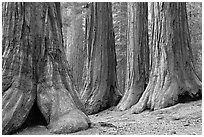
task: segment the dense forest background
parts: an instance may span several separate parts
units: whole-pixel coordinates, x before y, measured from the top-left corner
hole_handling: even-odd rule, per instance
[[[202,2],[179,2],[175,3],[169,2],[100,2],[65,2],[59,3],[6,2],[2,2],[2,134],[12,134],[37,125],[41,125],[40,130],[45,129],[46,133],[55,134],[65,134],[87,129],[91,127],[106,127],[120,129],[111,123],[101,121],[94,123],[96,121],[102,119],[108,121],[109,118],[118,122],[124,116],[131,117],[135,114],[144,114],[146,110],[161,114],[165,111],[166,115],[162,117],[156,118],[156,120],[167,118],[170,116],[170,112],[164,108],[176,108],[182,103],[186,103],[202,99]],[[195,114],[198,127],[194,130],[200,129],[200,101],[193,106],[199,107]],[[180,120],[183,113],[180,113],[178,118],[173,118],[173,120]],[[188,114],[193,117],[194,113],[192,109]],[[177,134],[174,131],[169,134]],[[186,106],[180,107],[185,110]],[[108,111],[107,115],[102,113]],[[185,123],[184,127],[190,125]],[[150,122],[152,117],[148,117]]]

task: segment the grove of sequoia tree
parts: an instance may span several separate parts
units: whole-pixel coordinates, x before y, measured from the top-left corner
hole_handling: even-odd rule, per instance
[[[134,2],[136,3],[131,2],[129,3],[128,4],[128,16],[127,47],[127,65],[125,85],[125,92],[121,100],[117,106],[118,111],[119,110],[124,110],[128,109],[133,105],[138,102],[138,101],[142,94],[145,88],[145,84],[148,82],[149,64],[149,58],[148,37],[148,21],[147,17],[148,13],[148,6],[147,2]]]
[[[71,76],[70,78],[68,63],[66,59],[64,47],[63,49],[61,14],[60,11],[60,3],[30,3],[3,3],[3,27],[2,56],[2,130],[3,134],[9,134],[19,129],[24,122],[26,120],[31,109],[35,104],[42,114],[46,121],[46,125],[50,128],[51,132],[58,133],[68,133],[88,128],[90,121],[85,112],[84,106],[80,101],[73,87]]]
[[[117,102],[119,95],[116,88],[116,63],[115,46],[113,29],[112,14],[112,4],[107,2],[101,3],[92,3],[89,5],[90,11],[90,18],[87,20],[88,22],[87,30],[85,38],[87,38],[87,49],[86,72],[86,78],[84,84],[84,89],[80,94],[82,101],[85,105],[86,111],[89,114],[96,113],[104,109],[113,105]]]
[[[183,96],[188,95],[193,98],[201,93],[201,82],[196,75],[195,70],[193,63],[192,53],[190,45],[190,39],[186,9],[186,3],[182,2],[174,3],[163,2],[161,3],[152,3],[151,5],[153,26],[152,27],[152,45],[150,45],[151,70],[149,78],[149,82],[138,103],[131,107],[131,113],[138,113],[142,111],[147,108],[154,110],[164,108],[175,104],[181,100]]]

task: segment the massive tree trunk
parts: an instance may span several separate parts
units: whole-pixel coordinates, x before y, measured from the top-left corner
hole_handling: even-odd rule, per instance
[[[113,13],[113,23],[115,35],[115,40],[117,64],[116,68],[117,72],[117,88],[123,96],[125,90],[125,86],[126,68],[126,56],[127,38],[127,30],[126,32],[127,26],[127,21],[128,23],[127,16],[127,2],[115,2],[112,7]]]
[[[84,114],[85,110],[77,95],[75,90],[73,89],[72,80],[70,76],[63,46],[61,25],[60,3],[4,3],[2,8],[5,8],[3,20],[3,24],[4,28],[3,33],[3,42],[5,49],[3,50],[2,75],[2,126],[3,134],[9,134],[19,129],[26,119],[31,109],[36,102],[38,108],[44,117],[48,126],[51,130],[51,132],[58,133],[67,133],[76,131],[82,129],[88,128],[89,118]],[[34,117],[38,118],[38,115]]]
[[[148,85],[138,103],[131,108],[131,113],[138,113],[142,111],[147,108],[154,110],[164,108],[175,104],[182,100],[182,96],[188,95],[194,97],[201,94],[201,83],[195,74],[195,70],[192,63],[192,52],[190,46],[190,39],[188,26],[187,19],[186,7],[186,3],[153,3],[153,14],[152,18],[153,24],[153,39],[151,51],[152,66]]]
[[[119,110],[124,110],[128,109],[137,102],[144,91],[145,85],[148,81],[149,65],[149,60],[148,39],[148,26],[147,22],[148,6],[146,2],[142,3],[143,2],[134,3],[130,2],[132,3],[128,3],[128,32],[127,55],[127,65],[126,80],[125,93],[123,97],[117,106],[118,111]]]
[[[86,78],[84,86],[84,90],[81,94],[81,98],[85,106],[87,113],[92,114],[90,113],[95,113],[113,105],[117,97],[116,93],[116,57],[115,52],[114,35],[113,31],[112,18],[111,3],[106,3],[91,3],[90,7],[91,9],[91,15],[89,23],[88,32],[87,30],[88,34],[87,55],[88,53],[86,65],[87,69]]]
[[[83,16],[81,16],[82,13],[80,12],[73,8],[71,11],[72,12],[72,16],[71,25],[69,30],[71,34],[68,37],[70,36],[71,38],[70,40],[71,42],[67,48],[69,48],[68,50],[69,52],[67,56],[70,66],[70,67],[72,71],[73,78],[75,85],[77,91],[80,92],[83,87],[82,79],[84,64],[85,59],[84,58],[84,50],[83,52],[84,47],[82,46],[84,46],[83,42],[84,38],[84,34],[82,26],[83,20]]]

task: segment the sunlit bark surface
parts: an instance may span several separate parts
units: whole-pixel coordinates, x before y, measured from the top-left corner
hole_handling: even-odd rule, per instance
[[[68,39],[68,43],[66,46],[66,54],[68,62],[69,62],[70,68],[72,71],[73,80],[77,91],[80,92],[83,87],[83,83],[82,78],[83,74],[83,70],[85,62],[84,53],[85,55],[84,48],[84,42],[83,44],[84,38],[84,32],[82,27],[83,23],[83,19],[82,12],[80,12],[73,8],[71,11],[71,17],[70,15],[71,21],[71,26],[67,28],[68,34],[66,39]]]
[[[2,67],[2,128],[3,134],[9,134],[17,130],[23,123],[26,119],[35,101],[37,102],[39,109],[45,118],[49,128],[55,133],[68,133],[88,128],[89,119],[85,114],[84,108],[77,95],[75,90],[73,89],[72,80],[70,76],[62,40],[60,5],[59,3],[3,3],[4,12],[3,15],[3,44]]]

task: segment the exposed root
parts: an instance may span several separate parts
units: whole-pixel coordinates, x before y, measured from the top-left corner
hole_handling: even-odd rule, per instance
[[[82,112],[77,109],[73,110],[71,110],[71,111],[67,113],[62,116],[59,117],[59,119],[49,125],[48,128],[49,128],[51,133],[60,134],[65,134],[80,131],[78,130],[83,130],[87,129],[90,125],[91,122],[90,121],[88,117]]]
[[[2,134],[9,134],[16,131],[23,123],[26,119],[30,110],[33,105],[35,97],[35,92],[33,89],[32,84],[32,80],[28,77],[23,76],[25,75],[21,75],[21,77],[17,77],[13,78],[15,79],[13,83],[10,88],[9,88],[5,91],[4,92],[2,98]]]
[[[134,114],[132,113],[136,114],[140,113],[146,109],[147,107],[147,102],[149,98],[149,94],[148,90],[145,90],[145,91],[141,97],[137,104],[133,105],[130,109],[131,113]]]
[[[122,99],[117,106],[116,109],[120,111],[123,111],[128,109],[132,106],[136,104],[141,96],[141,95],[143,92],[143,86],[144,88],[143,82],[141,82],[137,84],[132,87],[127,91],[125,93]]]

